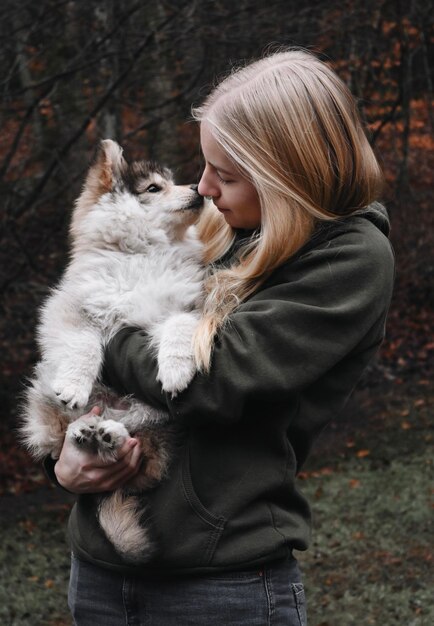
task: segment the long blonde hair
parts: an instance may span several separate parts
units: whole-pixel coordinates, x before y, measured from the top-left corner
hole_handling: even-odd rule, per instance
[[[355,100],[342,80],[324,63],[308,52],[296,49],[274,54],[234,71],[213,90],[201,106],[193,109],[194,120],[207,122],[215,139],[240,171],[256,188],[261,203],[261,225],[259,235],[242,248],[235,263],[229,268],[212,270],[206,284],[206,296],[203,317],[194,339],[195,359],[203,370],[209,370],[215,335],[239,303],[254,293],[272,271],[296,253],[310,237],[318,220],[333,220],[365,207],[378,198],[383,180],[380,168],[362,127]],[[235,232],[224,220],[223,216],[211,204],[203,213],[198,225],[200,235],[206,246],[206,261],[211,264],[227,251],[234,239]]]

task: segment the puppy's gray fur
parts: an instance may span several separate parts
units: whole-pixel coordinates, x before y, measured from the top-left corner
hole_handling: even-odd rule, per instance
[[[124,489],[100,498],[99,521],[107,536],[124,559],[131,561],[146,560],[152,553],[147,528],[139,522],[143,511],[136,493],[153,486],[164,476],[170,461],[170,428],[167,415],[131,398],[119,398],[99,383],[105,345],[121,326],[135,326],[145,329],[149,338],[149,346],[158,358],[158,376],[164,390],[174,395],[186,387],[196,371],[192,350],[192,339],[201,306],[203,277],[202,248],[193,225],[203,204],[195,186],[175,186],[169,170],[148,162],[126,163],[119,146],[113,140],[102,141],[96,163],[91,167],[82,193],[76,203],[71,225],[72,250],[70,260],[63,277],[42,308],[38,337],[41,357],[27,391],[21,432],[25,442],[37,460],[49,454],[55,458],[59,455],[65,436],[80,448],[94,450],[104,461],[115,459],[118,450],[129,435],[140,438],[144,453],[143,471]],[[78,418],[97,403],[102,407],[103,415],[84,420]]]

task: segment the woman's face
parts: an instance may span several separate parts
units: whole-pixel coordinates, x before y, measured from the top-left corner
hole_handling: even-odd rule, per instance
[[[247,229],[257,229],[261,223],[261,211],[259,198],[254,185],[239,172],[237,168],[214,138],[207,123],[201,122],[201,146],[205,161],[205,168],[198,186],[199,193],[204,196],[210,196],[220,212],[224,215],[226,222],[234,228]]]

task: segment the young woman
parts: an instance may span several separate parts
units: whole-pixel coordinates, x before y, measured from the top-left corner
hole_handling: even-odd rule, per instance
[[[153,405],[164,407],[187,432],[167,479],[152,491],[148,514],[157,535],[155,556],[151,562],[130,567],[121,561],[97,527],[92,493],[114,489],[130,479],[140,467],[140,451],[133,438],[124,445],[118,462],[102,467],[92,458],[65,446],[54,470],[60,485],[80,495],[68,525],[74,554],[69,601],[77,625],[150,623],[163,626],[191,624],[250,625],[306,625],[303,587],[292,549],[305,550],[309,543],[310,510],[294,481],[318,433],[339,411],[381,343],[392,290],[394,260],[388,238],[388,218],[378,202],[382,180],[380,169],[363,131],[355,102],[345,85],[329,67],[307,52],[292,50],[272,55],[230,74],[193,113],[200,126],[205,167],[198,191],[213,200],[199,222],[210,269],[202,322],[193,342],[200,370],[187,389],[174,398],[164,395],[156,379],[156,362],[148,353],[145,334],[136,328],[123,329],[109,345],[106,355],[106,379],[122,393],[131,393]]]

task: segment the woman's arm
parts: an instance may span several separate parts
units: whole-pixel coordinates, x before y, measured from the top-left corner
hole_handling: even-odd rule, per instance
[[[210,374],[197,374],[186,390],[174,398],[164,394],[156,380],[156,363],[147,350],[146,334],[136,329],[125,329],[115,337],[106,352],[106,369],[109,381],[124,393],[132,393],[142,400],[156,405],[165,403],[173,417],[187,424],[205,424],[209,422],[228,424],[238,421],[258,401],[289,403],[294,396],[345,362],[348,355],[360,354],[360,358],[348,359],[348,368],[355,369],[344,373],[347,380],[358,379],[362,370],[377,348],[384,334],[384,324],[391,297],[394,272],[393,254],[386,237],[362,217],[337,227],[337,235],[278,271],[262,290],[236,310],[216,342]],[[336,380],[335,392],[338,396],[340,380]]]

